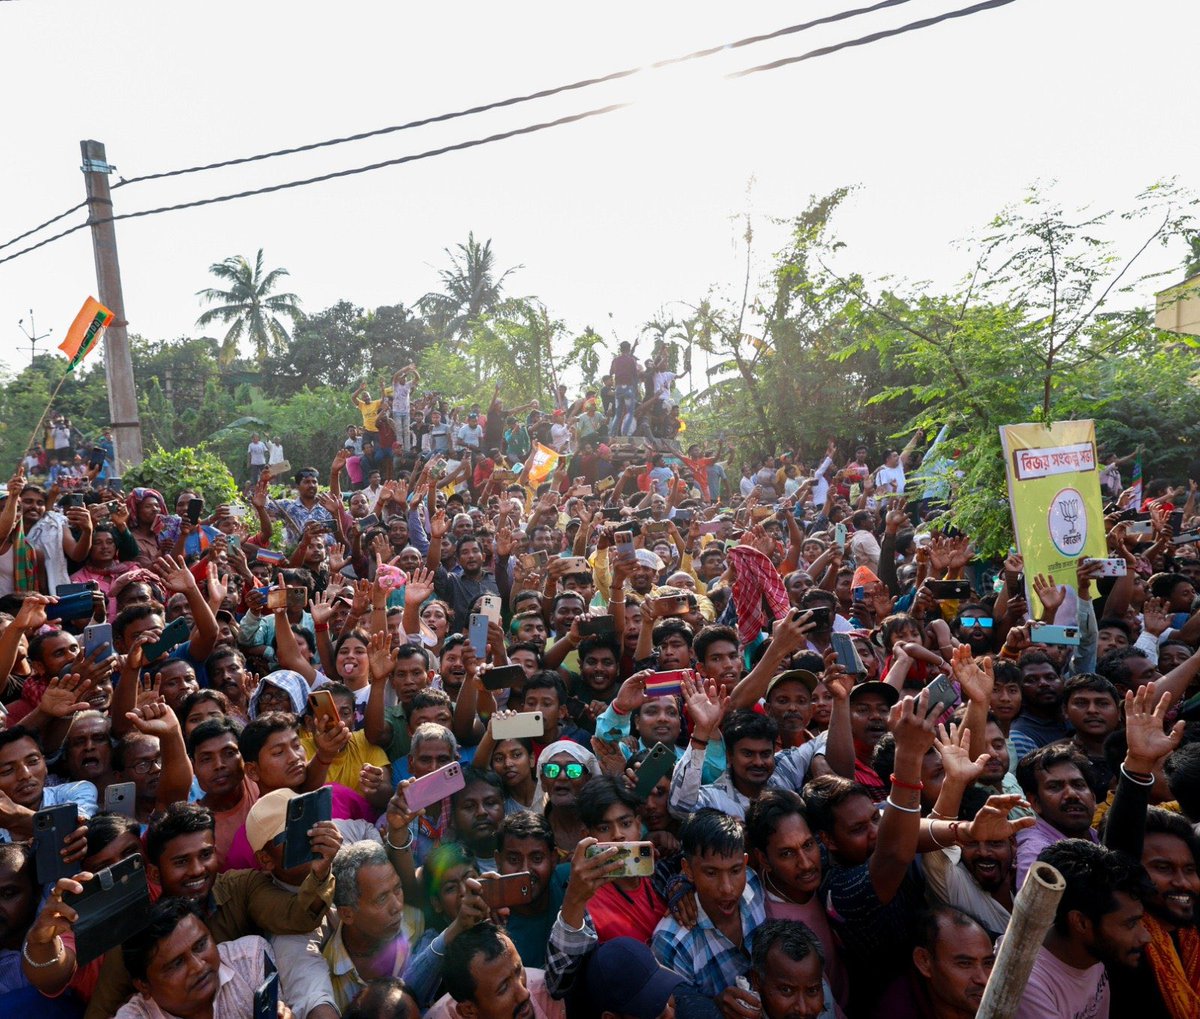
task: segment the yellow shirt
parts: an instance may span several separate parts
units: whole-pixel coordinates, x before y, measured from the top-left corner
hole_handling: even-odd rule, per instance
[[[372,401],[360,399],[355,399],[362,416],[364,430],[372,432],[377,431],[376,422],[382,403],[381,399]]]
[[[362,794],[360,786],[360,774],[363,764],[369,764],[382,768],[390,776],[390,763],[384,750],[368,742],[362,730],[352,733],[350,741],[328,769],[327,782],[343,785]],[[315,743],[311,735],[306,732],[301,734],[301,742],[310,760],[316,755]]]

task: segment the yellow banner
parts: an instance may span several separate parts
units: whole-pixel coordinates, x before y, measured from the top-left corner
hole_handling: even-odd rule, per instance
[[[559,454],[552,449],[536,442],[529,458],[529,471],[528,475],[530,482],[536,486],[541,483],[554,472],[559,460]]]
[[[1030,614],[1036,616],[1041,608],[1032,591],[1032,581],[1037,574],[1052,575],[1056,584],[1074,588],[1077,562],[1081,557],[1105,558],[1107,550],[1093,420],[1058,421],[1049,427],[1039,424],[1006,425],[1001,430],[1016,546],[1023,557]]]

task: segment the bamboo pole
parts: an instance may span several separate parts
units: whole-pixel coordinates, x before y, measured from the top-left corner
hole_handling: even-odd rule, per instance
[[[1055,867],[1043,862],[1036,862],[1031,868],[1015,900],[1012,915],[982,998],[976,1019],[1012,1019],[1019,1004],[1035,960],[1054,918],[1058,904],[1066,887],[1065,881]]]

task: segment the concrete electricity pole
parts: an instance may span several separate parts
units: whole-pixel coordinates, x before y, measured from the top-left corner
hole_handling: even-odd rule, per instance
[[[113,312],[114,318],[104,333],[105,363],[110,419],[114,434],[117,476],[123,476],[126,469],[141,462],[144,453],[128,337],[115,234],[115,224],[110,220],[113,213],[108,176],[115,169],[106,163],[105,145],[93,140],[82,140],[81,149],[96,270],[99,301]]]

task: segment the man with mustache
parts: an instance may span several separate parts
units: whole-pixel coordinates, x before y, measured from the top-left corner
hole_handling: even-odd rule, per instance
[[[448,993],[425,1014],[429,1019],[566,1019],[565,1004],[550,997],[542,970],[525,967],[515,945],[502,928],[486,921],[458,936],[447,949],[442,972]]]
[[[116,1014],[121,1019],[153,1019],[165,1014],[185,1019],[235,1019],[254,1014],[254,994],[263,979],[265,960],[271,956],[266,940],[254,934],[218,944],[194,902],[185,898],[160,899],[150,910],[147,926],[125,943],[125,958],[137,992]],[[281,1002],[279,1019],[291,1019],[292,1012]]]
[[[1087,758],[1069,745],[1052,744],[1041,748],[1023,757],[1017,767],[1017,779],[1036,816],[1036,825],[1017,834],[1017,888],[1022,885],[1029,868],[1042,850],[1053,843],[1066,839],[1085,839],[1097,844],[1099,839],[1091,826],[1096,804],[1095,796],[1087,779],[1089,766]]]

